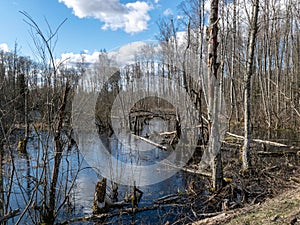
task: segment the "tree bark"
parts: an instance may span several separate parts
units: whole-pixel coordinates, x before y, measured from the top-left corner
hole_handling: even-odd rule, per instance
[[[231,108],[229,122],[229,126],[235,110],[235,118],[238,122],[239,120],[239,110],[237,105],[236,92],[234,79],[236,79],[235,76],[235,72],[236,66],[235,68],[236,58],[236,44],[237,22],[236,17],[237,19],[236,4],[237,6],[236,0],[233,0],[233,16],[232,39],[231,62],[230,81],[230,98]]]
[[[218,120],[220,104],[219,97],[219,83],[217,74],[218,72],[219,64],[217,61],[217,50],[219,43],[217,39],[218,35],[218,12],[219,0],[212,0],[211,4],[210,13],[210,24],[207,29],[208,41],[208,91],[209,89],[208,98],[208,109],[210,128],[210,138],[208,148],[207,150],[209,154],[211,168],[212,170],[212,181],[213,189],[217,190],[222,187],[222,180],[223,176],[222,171],[222,165],[220,148],[221,148],[219,128]]]
[[[68,93],[69,93],[71,87],[67,81],[63,97],[60,108],[58,114],[57,123],[54,136],[55,153],[54,156],[54,163],[52,171],[50,187],[49,194],[49,209],[44,219],[46,223],[53,224],[55,219],[56,214],[55,210],[56,198],[57,183],[59,174],[60,167],[63,151],[63,144],[61,138],[63,121],[65,114],[65,110],[67,102]]]
[[[253,73],[253,69],[254,53],[256,39],[257,31],[257,22],[259,6],[259,0],[255,0],[253,6],[251,23],[249,39],[248,44],[248,50],[247,59],[246,72],[244,76],[245,87],[244,92],[244,130],[244,142],[242,156],[243,168],[244,170],[248,170],[251,166],[250,161],[250,154],[251,128],[251,114],[250,109],[251,101],[250,96],[251,98],[251,77]]]
[[[3,217],[4,215],[4,186],[3,177],[4,179],[3,174],[3,162],[4,150],[2,140],[0,140],[0,217]],[[1,129],[1,126],[0,128]],[[1,136],[1,133],[0,134]],[[1,130],[0,131],[1,132]]]

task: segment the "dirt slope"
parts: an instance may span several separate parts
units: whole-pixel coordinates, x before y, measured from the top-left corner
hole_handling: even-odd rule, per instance
[[[264,203],[260,204],[252,205],[239,209],[231,210],[220,214],[216,216],[199,221],[192,224],[195,225],[214,225],[218,224],[223,225],[279,225],[285,224],[300,225],[300,182],[292,187],[281,194],[271,199],[267,199]]]

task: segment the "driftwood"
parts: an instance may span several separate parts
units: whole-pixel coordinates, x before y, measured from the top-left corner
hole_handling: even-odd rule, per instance
[[[145,142],[154,146],[163,150],[168,150],[168,149],[167,147],[160,144],[154,142],[146,138],[136,135],[132,134],[134,137],[139,139]]]
[[[231,210],[223,212],[218,212],[220,213],[216,215],[216,213],[202,214],[202,216],[207,216],[211,218],[209,218],[203,219],[196,222],[192,223],[192,225],[207,225],[222,224],[231,219],[235,218],[235,217],[249,212],[254,210],[259,206],[257,205],[250,205],[250,206],[238,209]],[[210,217],[211,216],[213,217]]]
[[[284,144],[276,142],[264,140],[258,139],[252,139],[252,141],[263,144],[271,145],[272,146],[281,147],[288,148],[294,150],[300,150],[300,147],[292,146],[291,146]],[[239,135],[234,134],[229,132],[227,132],[227,134],[233,137],[240,139],[244,139],[244,137]]]

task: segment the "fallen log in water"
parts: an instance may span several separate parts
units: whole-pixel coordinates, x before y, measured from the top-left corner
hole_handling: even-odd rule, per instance
[[[158,134],[160,135],[172,135],[178,133],[175,131],[168,131],[164,132]]]
[[[161,207],[181,207],[186,206],[183,204],[155,204],[151,206],[147,206],[139,208],[130,208],[122,209],[116,212],[109,213],[93,214],[92,214],[85,216],[80,217],[72,218],[69,219],[55,224],[58,225],[63,225],[72,224],[77,222],[86,221],[94,221],[107,219],[112,218],[118,216],[128,215],[147,211],[156,210]]]
[[[163,150],[166,150],[167,152],[168,148],[167,147],[160,144],[154,142],[146,138],[136,135],[132,134],[134,137],[143,141],[154,146]]]
[[[85,221],[100,220],[111,218],[116,217],[114,216],[126,215],[135,213],[142,212],[150,210],[155,210],[160,206],[158,205],[152,205],[154,206],[150,206],[139,208],[131,208],[123,209],[117,212],[113,213],[107,213],[93,214],[85,216],[69,219],[62,222],[55,224],[58,225],[64,225],[71,224],[77,222]]]
[[[169,195],[159,198],[154,201],[154,204],[164,204],[177,201],[179,198],[180,200],[180,196],[179,196],[176,194],[173,194]]]

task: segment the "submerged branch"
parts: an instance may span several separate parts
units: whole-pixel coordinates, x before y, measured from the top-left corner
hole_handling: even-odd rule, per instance
[[[154,146],[163,150],[168,150],[168,149],[167,147],[160,144],[154,142],[146,138],[136,135],[132,134],[134,137],[139,139],[145,142]]]
[[[136,213],[151,210],[155,210],[160,206],[158,205],[152,205],[154,206],[150,206],[139,208],[130,208],[121,210],[118,212],[113,213],[109,213],[93,214],[81,217],[69,219],[70,220],[66,220],[60,223],[57,223],[57,225],[63,225],[70,224],[76,222],[84,221],[99,220],[115,217],[115,216],[126,215],[134,213]]]

